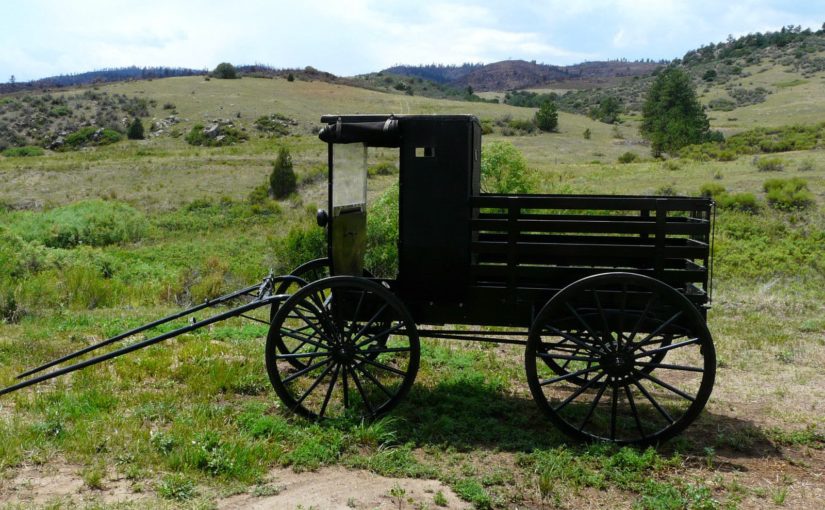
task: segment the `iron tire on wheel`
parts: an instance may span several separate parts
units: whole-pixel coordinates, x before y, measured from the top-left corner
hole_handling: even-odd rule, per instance
[[[273,388],[287,408],[309,419],[345,417],[372,417],[388,412],[406,395],[413,383],[419,366],[420,348],[418,333],[414,321],[401,301],[381,284],[363,278],[339,276],[327,278],[311,283],[300,289],[281,306],[271,323],[265,351],[267,371]],[[303,342],[296,352],[285,350],[283,337],[297,337]],[[302,368],[288,362],[296,358],[302,360]]]
[[[531,327],[525,354],[525,367],[532,396],[541,410],[566,434],[584,440],[606,440],[621,444],[648,444],[665,440],[679,433],[699,416],[711,393],[715,376],[715,352],[711,335],[699,310],[681,293],[659,280],[632,273],[606,273],[582,279],[561,290],[542,308]],[[575,329],[583,334],[571,335],[567,332]]]

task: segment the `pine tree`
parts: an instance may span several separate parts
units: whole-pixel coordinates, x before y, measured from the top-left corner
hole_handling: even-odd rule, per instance
[[[643,106],[643,118],[640,130],[641,134],[651,142],[653,155],[659,157],[663,152],[674,153],[684,146],[705,141],[709,135],[709,122],[696,95],[688,74],[678,68],[672,67],[660,72],[652,85]]]
[[[279,149],[277,158],[273,166],[272,172],[270,176],[270,186],[272,193],[275,198],[284,198],[288,196],[296,190],[296,177],[293,168],[292,158],[287,148],[283,147]]]
[[[133,121],[129,126],[127,132],[127,137],[133,140],[144,139],[144,126],[139,118],[135,117]]]
[[[555,103],[551,101],[545,101],[540,107],[535,116],[536,125],[543,131],[547,131],[548,132],[557,130],[558,124],[558,112]]]

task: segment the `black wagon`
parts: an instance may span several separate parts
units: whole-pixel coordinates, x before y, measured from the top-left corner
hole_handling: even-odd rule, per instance
[[[0,394],[112,358],[229,317],[244,316],[254,308],[270,307],[265,360],[270,382],[286,408],[311,419],[356,415],[377,416],[394,408],[411,388],[420,365],[420,338],[497,342],[524,346],[524,372],[533,400],[553,423],[572,437],[627,443],[651,443],[678,434],[698,416],[710,396],[715,376],[715,351],[705,316],[709,307],[713,203],[707,198],[603,195],[513,195],[481,192],[481,128],[477,118],[467,115],[324,115],[320,138],[328,144],[329,188],[327,209],[318,212],[318,224],[326,229],[328,257],[306,262],[288,275],[266,277],[263,282],[133,330],[21,374],[29,379],[5,389]],[[393,278],[374,277],[364,263],[367,246],[367,148],[397,149],[399,165],[398,270]],[[239,299],[243,304],[208,319],[42,375],[33,374],[174,319]]]

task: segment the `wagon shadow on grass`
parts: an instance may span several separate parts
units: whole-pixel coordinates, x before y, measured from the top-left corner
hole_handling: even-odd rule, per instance
[[[576,449],[586,445],[570,438],[554,427],[527,394],[522,395],[473,379],[437,383],[432,387],[416,385],[402,404],[390,415],[399,441],[410,441],[419,446],[439,446],[464,451],[480,448],[511,452],[530,452],[537,449],[549,449],[563,446]],[[711,452],[724,451],[727,458],[778,457],[783,453],[765,432],[748,419],[710,412],[706,409],[695,422],[676,438],[656,446],[656,450],[663,454],[680,453],[689,457],[707,457]],[[741,469],[737,464],[728,462],[729,469]]]

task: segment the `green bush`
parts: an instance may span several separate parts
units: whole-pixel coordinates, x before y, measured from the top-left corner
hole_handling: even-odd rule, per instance
[[[278,199],[284,198],[295,192],[296,188],[296,176],[293,169],[292,159],[288,149],[282,146],[279,150],[277,158],[273,165],[273,169],[269,178],[270,188],[274,197]]]
[[[202,124],[195,124],[186,136],[185,139],[190,145],[199,146],[215,147],[232,145],[239,143],[248,139],[248,135],[244,132],[232,126],[227,125],[220,127],[220,136],[211,137],[207,134]]]
[[[219,63],[212,72],[212,76],[219,79],[236,79],[238,76],[235,68],[232,64],[227,62]]]
[[[767,200],[769,205],[775,209],[787,211],[810,208],[814,203],[814,195],[809,191],[807,181],[800,178],[791,178],[789,179],[771,179],[764,182],[763,189],[767,194]]]
[[[583,138],[586,140],[590,140],[592,135],[590,128],[586,128],[583,133]]]
[[[483,191],[488,193],[521,194],[532,193],[535,187],[535,179],[532,171],[528,168],[526,160],[522,154],[509,142],[496,141],[486,146],[482,151],[481,166],[481,187]]]
[[[755,214],[759,212],[760,206],[756,197],[751,193],[744,193],[730,194],[724,193],[714,197],[719,208],[723,209],[743,212],[751,214]]]
[[[535,132],[537,127],[534,120],[526,119],[513,119],[508,122],[508,126],[514,130],[524,134],[527,134]]]
[[[42,148],[34,146],[25,146],[21,147],[14,147],[6,149],[2,151],[2,155],[8,157],[28,157],[41,156],[44,154],[44,150]]]
[[[399,170],[395,164],[391,162],[387,161],[382,161],[368,167],[368,174],[370,177],[380,175],[390,175],[397,174]]]
[[[396,278],[398,263],[398,220],[399,186],[395,184],[382,194],[380,198],[372,204],[367,215],[368,226],[367,235],[367,251],[365,259],[365,265],[376,277]]]
[[[90,200],[76,203],[41,213],[26,213],[10,226],[19,236],[28,241],[36,242],[52,248],[71,248],[79,245],[102,246],[140,240],[145,234],[148,228],[148,223],[143,214],[125,203],[114,201]]]
[[[754,161],[758,171],[764,172],[775,171],[781,171],[785,168],[782,160],[778,158],[760,158]]]
[[[122,135],[116,131],[106,128],[100,128],[93,126],[89,126],[80,129],[68,135],[65,140],[64,147],[71,149],[75,149],[86,146],[100,146],[118,142],[122,139]]]
[[[276,137],[281,136],[285,136],[289,134],[289,126],[296,124],[293,119],[277,113],[273,113],[273,114],[262,116],[255,120],[253,124],[257,130],[270,136]]]
[[[325,230],[316,226],[308,227],[293,227],[282,241],[275,247],[275,254],[278,260],[278,273],[289,273],[301,264],[318,258],[327,256],[327,243]]]
[[[717,183],[704,183],[700,188],[700,196],[708,198],[715,198],[722,195],[726,194],[726,191],[725,187]]]
[[[628,151],[624,153],[618,157],[618,162],[621,164],[625,164],[634,163],[640,161],[639,155],[633,152]]]

